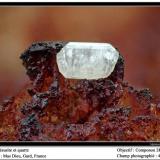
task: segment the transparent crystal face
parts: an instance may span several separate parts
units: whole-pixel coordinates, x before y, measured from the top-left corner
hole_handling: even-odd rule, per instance
[[[60,73],[66,78],[73,79],[96,79],[105,78],[109,76],[113,71],[117,62],[119,55],[119,53],[111,44],[107,43],[98,43],[78,42],[69,42],[63,47],[57,55],[57,62]]]

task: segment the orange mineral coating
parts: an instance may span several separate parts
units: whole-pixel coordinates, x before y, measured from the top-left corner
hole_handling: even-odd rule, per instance
[[[114,70],[110,76],[104,79],[92,80],[77,80],[65,79],[59,72],[56,61],[56,55],[67,42],[39,42],[31,45],[21,56],[28,75],[32,83],[26,85],[16,96],[4,101],[0,106],[0,140],[3,141],[160,141],[160,106],[148,89],[141,90],[137,90],[127,83],[123,81],[124,71],[124,61],[122,56],[120,55]]]

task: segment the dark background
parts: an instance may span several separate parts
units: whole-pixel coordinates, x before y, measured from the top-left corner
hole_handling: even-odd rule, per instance
[[[101,7],[86,7],[88,6],[66,7],[33,7],[0,7],[0,100],[4,99],[4,97],[16,94],[24,85],[29,80],[25,73],[25,70],[21,63],[19,56],[32,42],[48,40],[80,41],[107,42],[111,43],[116,47],[117,47],[125,59],[125,80],[129,82],[132,85],[138,88],[150,88],[155,96],[160,96],[160,7],[122,7],[118,6],[110,7],[105,6]]]

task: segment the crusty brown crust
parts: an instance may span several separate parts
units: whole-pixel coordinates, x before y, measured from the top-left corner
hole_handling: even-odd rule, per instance
[[[15,97],[7,101],[1,105],[0,118],[1,125],[0,128],[0,140],[23,141],[103,141],[160,141],[160,135],[159,110],[149,90],[146,89],[138,91],[123,81],[124,71],[124,61],[122,56],[120,56],[113,72],[108,78],[96,80],[74,80],[66,79],[59,73],[56,61],[56,55],[59,51],[68,42],[41,42],[32,44],[21,56],[28,75],[31,81],[31,84],[26,85],[22,91]]]

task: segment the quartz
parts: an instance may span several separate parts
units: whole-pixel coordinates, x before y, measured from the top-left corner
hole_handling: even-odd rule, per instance
[[[88,79],[88,80],[104,78],[108,77],[113,71],[117,62],[119,57],[119,53],[111,44],[107,43],[99,43],[79,42],[69,42],[58,52],[56,58],[59,71],[65,78],[72,79]]]

